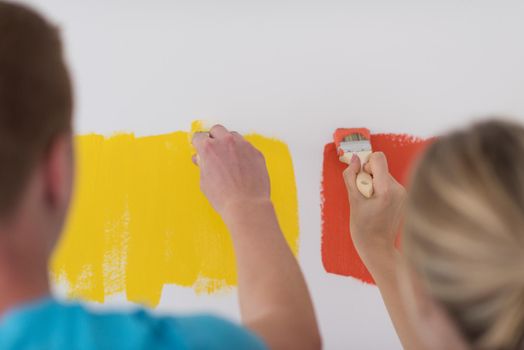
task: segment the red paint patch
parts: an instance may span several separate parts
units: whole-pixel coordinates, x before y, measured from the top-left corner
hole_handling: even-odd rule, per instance
[[[352,242],[349,229],[349,205],[345,186],[342,175],[343,170],[348,166],[339,161],[334,142],[325,145],[324,152],[322,190],[322,259],[325,270],[330,273],[354,277],[368,283],[374,283],[373,279],[361,260]],[[425,140],[406,135],[392,134],[377,134],[371,136],[372,151],[381,151],[385,153],[391,174],[402,184],[406,183],[410,167],[418,154],[430,143],[431,139]]]

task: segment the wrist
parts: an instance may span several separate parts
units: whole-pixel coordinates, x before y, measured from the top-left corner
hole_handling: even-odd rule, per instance
[[[389,235],[383,232],[371,231],[364,231],[353,228],[350,227],[351,237],[356,248],[361,255],[370,255],[373,257],[377,255],[388,254],[396,250],[394,240],[388,237]]]
[[[270,199],[265,199],[251,199],[233,200],[226,204],[221,212],[222,219],[228,227],[236,226],[237,224],[248,221],[252,221],[265,214],[270,214],[274,215],[274,210],[273,205]]]
[[[376,246],[372,249],[367,250],[363,252],[358,251],[361,258],[367,268],[374,277],[385,272],[389,272],[396,267],[398,251],[393,245],[383,245],[381,246]]]
[[[388,261],[393,259],[395,251],[397,251],[393,241],[386,239],[386,235],[380,232],[366,232],[353,229],[351,232],[352,239],[355,247],[359,255],[366,265],[373,265],[382,263],[384,260]]]

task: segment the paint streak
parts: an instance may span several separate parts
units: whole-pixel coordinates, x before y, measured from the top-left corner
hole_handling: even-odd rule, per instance
[[[347,166],[339,161],[334,142],[325,145],[324,152],[322,190],[322,243],[321,247],[323,264],[326,272],[347,276],[351,276],[367,283],[374,283],[373,278],[361,260],[353,244],[349,229],[349,217],[350,209],[342,173]],[[410,167],[417,156],[431,141],[431,139],[425,140],[406,135],[392,134],[377,134],[371,136],[372,150],[384,152],[387,158],[390,172],[401,184],[405,184]]]
[[[51,268],[55,281],[67,283],[69,296],[103,303],[106,297],[118,293],[125,293],[128,300],[154,306],[158,304],[164,284],[174,284],[193,287],[198,293],[211,293],[237,284],[234,252],[228,229],[200,191],[198,168],[190,162],[193,151],[186,132],[176,132],[168,134],[137,138],[132,134],[121,134],[110,137],[92,134],[77,137],[77,180],[72,209],[65,232],[54,255]],[[265,155],[272,185],[272,197],[283,232],[292,251],[297,255],[299,233],[297,196],[292,162],[288,148],[283,142],[254,134],[245,137]]]

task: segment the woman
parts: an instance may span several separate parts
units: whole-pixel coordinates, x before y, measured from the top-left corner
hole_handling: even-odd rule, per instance
[[[523,349],[524,326],[524,128],[516,124],[500,121],[488,121],[449,134],[438,139],[425,152],[413,174],[408,194],[388,172],[387,161],[382,153],[373,153],[363,169],[373,175],[375,194],[371,199],[364,198],[356,188],[355,178],[361,166],[358,157],[354,158],[344,174],[351,205],[351,233],[357,250],[377,283],[391,318],[405,349]],[[402,254],[395,247],[396,235],[403,220]]]

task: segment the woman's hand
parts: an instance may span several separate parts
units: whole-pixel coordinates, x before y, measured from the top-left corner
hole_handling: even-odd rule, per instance
[[[216,211],[227,221],[231,208],[247,205],[270,202],[270,185],[268,173],[263,155],[239,134],[235,132],[229,132],[224,126],[216,125],[207,133],[196,133],[192,139],[198,155],[193,159],[200,169],[200,177],[201,189]]]
[[[404,349],[424,349],[416,330],[408,320],[404,302],[399,286],[399,253],[395,248],[395,242],[399,226],[402,219],[405,199],[406,195],[405,190],[389,173],[386,158],[382,152],[371,153],[369,160],[364,166],[364,170],[373,177],[374,194],[368,200],[359,192],[356,185],[356,177],[361,168],[359,157],[354,157],[345,171],[344,176],[349,195],[351,209],[350,216],[350,228],[353,241],[359,254],[372,276],[382,295],[384,302]]]
[[[350,205],[350,229],[354,245],[367,266],[371,259],[394,251],[397,232],[402,218],[405,199],[405,190],[392,176],[389,172],[386,158],[382,152],[371,153],[369,160],[364,166],[364,171],[370,174],[373,178],[374,193],[370,199],[366,198],[357,190],[356,178],[361,169],[361,164],[357,155],[353,157],[348,167],[344,172],[344,179],[348,190]]]

